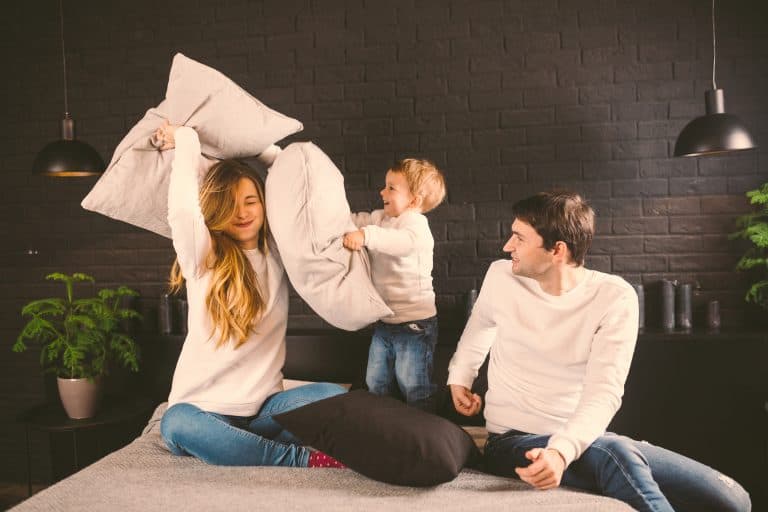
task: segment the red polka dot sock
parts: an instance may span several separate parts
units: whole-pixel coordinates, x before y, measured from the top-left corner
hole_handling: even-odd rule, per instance
[[[308,467],[341,468],[339,469],[347,468],[344,464],[332,457],[322,452],[318,451],[315,451],[310,454],[308,465]]]

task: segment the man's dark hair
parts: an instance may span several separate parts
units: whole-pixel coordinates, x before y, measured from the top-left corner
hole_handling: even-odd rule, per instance
[[[595,229],[595,214],[590,205],[577,193],[563,190],[557,190],[546,192],[542,192],[514,203],[512,207],[512,212],[515,218],[530,224],[543,239],[544,249],[551,250],[557,241],[561,241],[565,243],[570,251],[574,261],[583,266],[586,254],[591,245]]]

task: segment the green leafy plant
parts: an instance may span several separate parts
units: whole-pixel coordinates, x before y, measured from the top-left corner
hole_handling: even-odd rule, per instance
[[[74,298],[74,284],[80,282],[96,283],[93,277],[80,273],[67,274],[51,273],[45,279],[63,282],[66,294],[64,298],[49,298],[32,301],[23,307],[21,315],[31,318],[23,328],[12,348],[13,352],[21,352],[27,349],[26,341],[35,342],[42,346],[40,360],[45,371],[52,372],[63,378],[93,378],[108,374],[112,364],[119,364],[133,371],[138,371],[139,348],[135,342],[122,328],[126,320],[141,319],[140,314],[133,309],[122,307],[123,298],[138,295],[133,289],[122,286],[116,289],[100,289],[94,297]]]
[[[768,309],[768,183],[764,183],[759,189],[748,191],[746,195],[752,204],[758,207],[756,211],[738,217],[737,221],[739,230],[729,235],[731,239],[744,239],[750,241],[752,245],[741,258],[737,264],[736,269],[742,271],[750,271],[757,276],[758,281],[753,283],[745,295],[745,301],[758,304],[765,309]]]

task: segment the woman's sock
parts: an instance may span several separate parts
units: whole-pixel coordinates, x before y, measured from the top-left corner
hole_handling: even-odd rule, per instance
[[[346,465],[345,465],[334,458],[322,452],[318,451],[313,451],[310,455],[308,465],[308,467],[315,467],[338,468],[346,468]]]

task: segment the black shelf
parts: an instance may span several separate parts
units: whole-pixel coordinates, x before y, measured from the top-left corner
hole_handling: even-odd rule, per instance
[[[50,454],[53,483],[64,478],[104,456],[124,446],[140,434],[151,414],[156,402],[143,396],[127,395],[109,395],[104,397],[96,416],[84,419],[72,419],[67,416],[60,403],[51,403],[35,406],[21,413],[16,420],[24,426],[26,440],[28,490],[31,496],[31,448],[30,437],[33,431],[48,434],[50,442]]]
[[[695,328],[692,330],[677,330],[673,331],[653,330],[641,330],[638,337],[638,343],[645,342],[690,342],[713,341],[747,342],[752,341],[764,342],[768,341],[768,330],[752,329],[734,329],[734,328],[715,330],[711,330],[703,328]]]

